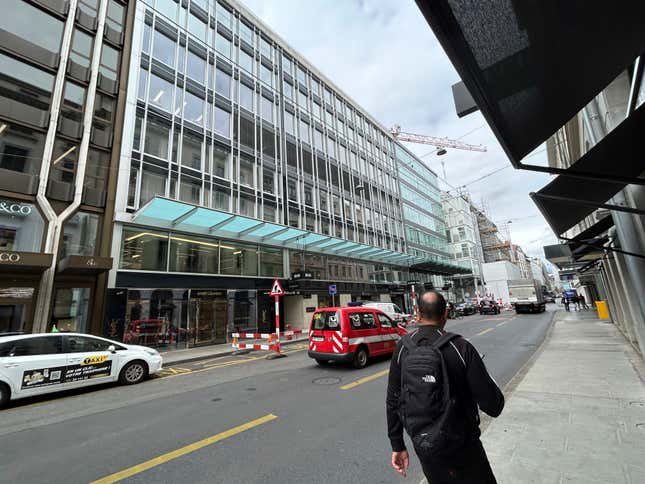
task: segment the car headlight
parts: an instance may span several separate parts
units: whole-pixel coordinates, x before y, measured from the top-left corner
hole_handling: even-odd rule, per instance
[[[144,352],[151,356],[158,356],[160,355],[158,351],[154,349],[150,348],[146,348],[145,350],[144,348]]]

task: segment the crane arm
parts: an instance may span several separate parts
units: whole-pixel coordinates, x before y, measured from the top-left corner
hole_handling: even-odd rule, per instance
[[[449,148],[483,152],[487,151],[486,147],[482,145],[474,145],[465,143],[447,138],[443,138],[428,136],[405,132],[402,132],[399,125],[395,125],[390,131],[393,136],[400,141],[405,141],[414,143],[431,145],[440,148]]]

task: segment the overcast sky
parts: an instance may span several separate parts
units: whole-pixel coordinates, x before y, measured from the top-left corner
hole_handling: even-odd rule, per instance
[[[486,145],[487,153],[453,150],[441,157],[432,154],[423,158],[441,178],[444,172],[440,161],[444,162],[447,182],[454,187],[466,184],[472,199],[480,205],[484,202],[492,219],[501,223],[511,220],[510,231],[512,241],[521,245],[529,255],[543,257],[542,246],[557,242],[553,234],[527,194],[549,183],[550,175],[514,170],[479,111],[460,119],[456,117],[450,86],[460,79],[413,0],[242,0],[245,5],[340,88],[386,127],[398,124],[406,131],[433,136],[459,138],[468,143]],[[432,151],[433,147],[405,143],[409,149],[420,156]],[[544,146],[537,149],[530,161],[539,164],[546,164]],[[475,183],[469,182],[498,168],[507,167],[495,175]]]

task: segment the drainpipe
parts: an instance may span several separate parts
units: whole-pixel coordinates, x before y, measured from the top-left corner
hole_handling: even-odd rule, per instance
[[[75,183],[74,201],[58,216],[46,196],[47,187],[61,101],[64,89],[66,69],[74,26],[75,14],[78,0],[70,0],[68,17],[66,22],[59,69],[56,80],[56,89],[53,97],[50,123],[40,175],[40,182],[37,196],[37,200],[47,219],[48,225],[44,252],[53,254],[52,265],[44,271],[40,284],[34,316],[33,332],[43,332],[47,330],[60,243],[60,236],[63,224],[81,205],[86,167],[86,162],[93,116],[96,91],[108,1],[103,0],[100,5],[98,15],[98,24],[94,42],[90,81],[86,97],[86,104],[83,121],[83,133],[79,149]]]

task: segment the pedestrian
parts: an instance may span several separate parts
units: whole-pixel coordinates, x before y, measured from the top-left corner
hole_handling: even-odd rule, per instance
[[[430,483],[467,483],[488,484],[496,481],[480,439],[478,408],[494,418],[501,414],[504,404],[503,394],[489,374],[477,350],[461,336],[444,331],[447,318],[446,300],[436,291],[426,291],[420,299],[420,315],[419,328],[403,337],[398,344],[391,361],[386,401],[388,432],[393,452],[391,462],[394,469],[405,477],[409,463],[409,455],[404,443],[403,428],[409,434],[425,475]]]
[[[586,300],[583,294],[580,294],[579,297],[579,304],[582,305],[582,309],[587,310],[589,309],[589,307],[586,303]]]
[[[576,311],[580,311],[580,298],[578,294],[576,294],[573,299],[573,301],[576,307]]]
[[[569,300],[567,295],[563,293],[562,297],[561,302],[564,306],[566,311],[570,311],[569,304]]]

